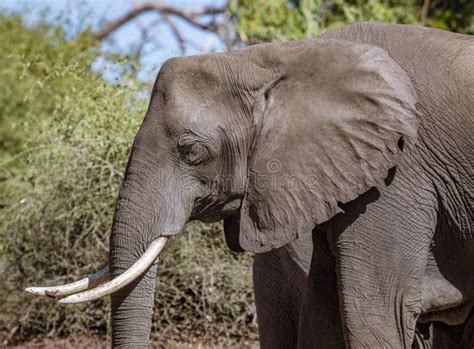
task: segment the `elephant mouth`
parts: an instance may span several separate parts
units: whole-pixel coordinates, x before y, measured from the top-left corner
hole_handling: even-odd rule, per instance
[[[226,218],[232,216],[238,212],[241,206],[242,202],[242,197],[238,195],[234,195],[227,198],[215,198],[211,196],[204,198],[198,198],[195,200],[195,204],[189,220],[199,220],[206,223],[213,223]]]
[[[64,297],[60,299],[58,303],[68,304],[79,303],[96,300],[103,297],[111,294],[121,289],[131,283],[147,270],[160,254],[167,240],[166,237],[160,236],[150,244],[146,251],[142,255],[132,266],[116,278],[112,279],[108,265],[97,272],[89,275],[84,279],[68,284],[45,287],[29,287],[24,290],[35,295],[53,297],[51,298]]]
[[[208,216],[210,217],[200,218],[199,220],[204,223],[216,223],[223,219],[222,218],[221,216]]]

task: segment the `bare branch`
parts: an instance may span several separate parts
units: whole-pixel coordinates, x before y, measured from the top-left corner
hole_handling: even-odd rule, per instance
[[[143,25],[138,25],[138,28],[140,32],[140,37],[142,38],[138,41],[139,43],[135,50],[135,54],[139,61],[141,58],[143,49],[149,38],[149,32],[148,28],[141,26]]]
[[[180,55],[184,55],[186,51],[186,48],[185,41],[178,28],[172,19],[167,16],[163,16],[163,20],[168,24],[170,28],[178,43],[180,50]]]
[[[420,23],[421,25],[425,25],[426,18],[428,14],[430,4],[430,0],[424,0],[420,17]]]
[[[107,38],[112,33],[123,25],[144,13],[154,11],[159,12],[162,16],[171,15],[176,16],[201,29],[215,32],[219,31],[214,21],[208,24],[200,22],[197,17],[204,15],[215,15],[225,13],[225,8],[208,6],[199,9],[188,11],[171,6],[165,5],[158,2],[146,2],[148,3],[143,3],[136,6],[121,17],[108,23],[101,29],[94,33],[94,37],[100,40]]]

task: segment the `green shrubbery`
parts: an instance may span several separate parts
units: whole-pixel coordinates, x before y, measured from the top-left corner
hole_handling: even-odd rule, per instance
[[[72,41],[65,40],[61,31],[44,25],[27,30],[18,17],[0,17],[0,195],[0,248],[2,253],[0,291],[0,331],[8,332],[14,342],[37,336],[59,336],[95,331],[103,335],[109,331],[109,299],[78,306],[61,306],[49,299],[33,297],[21,291],[25,286],[67,282],[77,279],[98,268],[107,261],[108,239],[115,200],[132,140],[147,107],[148,95],[142,91],[149,88],[124,75],[118,84],[110,84],[89,69],[98,53],[94,43],[85,33]],[[219,225],[190,224],[187,232],[170,243],[165,250],[159,270],[154,327],[154,335],[163,341],[173,340],[188,341],[200,337],[210,341],[222,340],[233,341],[255,338],[254,315],[251,281],[251,261],[248,255],[238,256],[227,251]]]
[[[236,20],[236,32],[241,41],[248,44],[277,40],[303,39],[317,35],[324,31],[359,21],[380,21],[389,23],[408,24],[419,24],[423,21],[425,26],[469,34],[474,34],[474,2],[470,0],[432,0],[427,3],[423,0],[271,0],[228,0],[228,11]],[[424,5],[428,5],[426,13],[422,14]]]

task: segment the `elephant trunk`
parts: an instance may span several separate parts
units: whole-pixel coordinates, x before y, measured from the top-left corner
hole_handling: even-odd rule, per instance
[[[111,296],[112,322],[112,343],[113,347],[141,347],[148,348],[152,321],[154,298],[155,283],[157,270],[157,260],[155,260],[145,273],[140,276],[131,283],[118,291]],[[124,270],[114,262],[111,266],[114,276],[119,275]]]
[[[158,258],[156,259],[145,273],[126,286],[115,293],[111,297],[113,335],[112,339],[113,347],[129,346],[138,347],[148,347],[153,309],[155,284]],[[109,266],[113,277],[118,277],[131,267],[145,251],[149,242],[144,231],[150,231],[153,220],[149,211],[140,212],[142,208],[128,199],[120,198],[117,205],[110,242]]]
[[[172,179],[177,177],[168,172],[166,176],[156,176],[150,175],[150,169],[137,170],[132,161],[128,167],[126,176],[122,185],[116,207],[110,240],[109,266],[113,279],[122,275],[133,265],[138,264],[137,260],[145,258],[148,253],[152,262],[142,274],[132,282],[111,295],[112,305],[112,335],[113,347],[148,347],[152,321],[156,277],[158,260],[156,256],[163,246],[167,235],[173,235],[179,232],[187,221],[189,215],[183,204],[176,183],[169,183]]]
[[[112,330],[113,328],[112,341],[113,347],[123,347],[127,346],[138,347],[148,347],[153,310],[155,284],[157,269],[158,259],[155,259],[145,272],[132,282],[115,293],[111,297],[112,319]],[[113,227],[111,238],[111,246],[109,258],[109,264],[113,278],[121,275],[134,264],[139,257],[144,253],[146,246],[144,242],[136,239],[137,236],[142,236],[140,231],[136,231],[135,227],[122,218],[125,213],[118,213]]]

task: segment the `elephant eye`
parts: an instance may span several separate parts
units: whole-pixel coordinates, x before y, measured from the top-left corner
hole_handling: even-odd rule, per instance
[[[201,143],[194,142],[192,143],[184,143],[178,145],[178,151],[181,159],[185,162],[190,165],[197,165],[206,162],[209,158],[209,153],[207,148]]]

